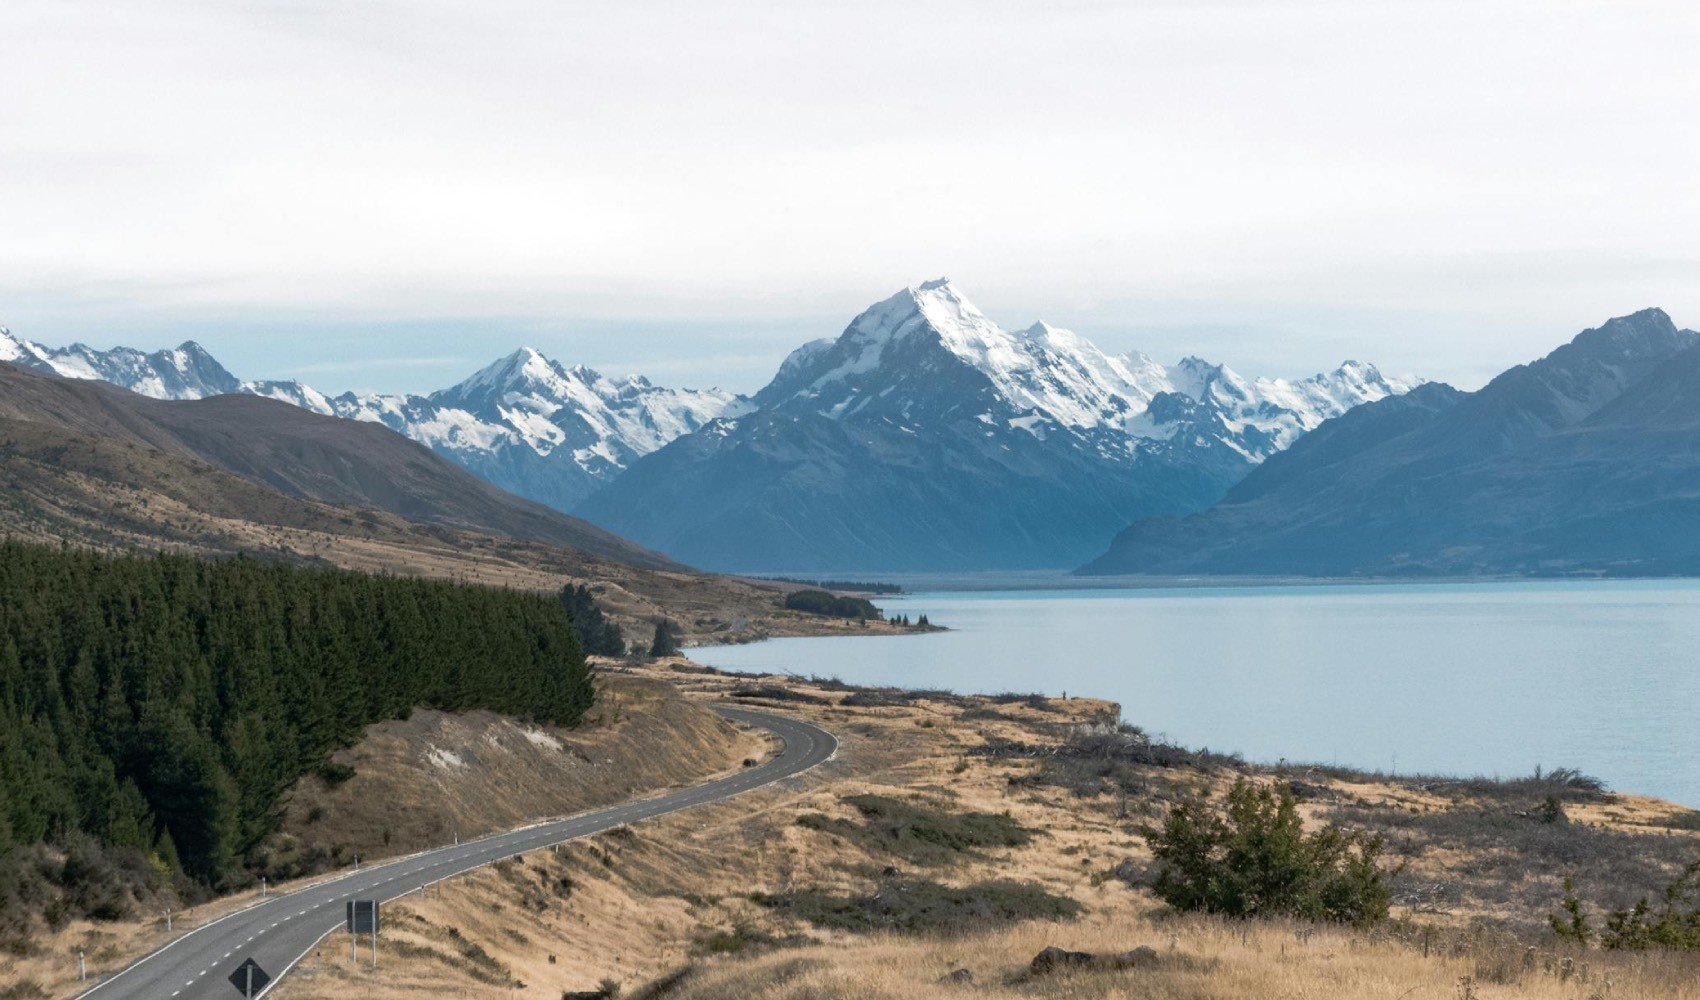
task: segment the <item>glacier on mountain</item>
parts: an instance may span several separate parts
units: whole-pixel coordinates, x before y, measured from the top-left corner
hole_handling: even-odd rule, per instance
[[[731,392],[658,387],[638,375],[612,379],[584,366],[567,367],[524,347],[455,385],[428,395],[347,392],[332,397],[294,380],[239,380],[194,341],[150,354],[124,347],[101,351],[79,344],[55,349],[17,338],[0,326],[0,359],[65,377],[104,380],[145,395],[167,399],[197,399],[219,394],[244,393],[279,400],[317,413],[382,424],[433,449],[511,491],[565,509],[583,498],[634,460],[719,416],[741,413],[748,402]]]
[[[1206,507],[1256,465],[1351,405],[1406,392],[1411,384],[1355,362],[1302,380],[1244,378],[1227,367],[1188,357],[1170,368],[1136,352],[1114,357],[1074,332],[1040,322],[1012,333],[991,320],[946,279],[910,286],[862,311],[836,339],[810,341],[792,352],[738,420],[718,419],[637,461],[573,512],[702,567],[727,570],[942,571],[1065,566],[1101,550],[1114,533],[1141,516],[1186,514]]]
[[[0,332],[0,359],[74,378],[98,378],[158,398],[191,399],[228,392],[262,396],[324,414],[382,424],[437,451],[506,490],[591,518],[665,551],[709,565],[732,565],[728,550],[703,548],[711,531],[696,531],[692,504],[726,518],[726,547],[756,545],[765,499],[730,497],[760,484],[749,470],[759,467],[790,506],[801,510],[845,491],[873,490],[886,474],[938,473],[940,497],[924,501],[911,485],[893,484],[891,498],[867,502],[865,517],[914,518],[917,504],[933,503],[943,523],[957,500],[941,493],[954,476],[968,506],[1019,502],[1029,509],[985,526],[1029,539],[1024,565],[1058,565],[1091,555],[1134,515],[1186,512],[1210,503],[1254,466],[1350,407],[1406,392],[1412,384],[1355,361],[1305,379],[1251,378],[1193,356],[1166,366],[1139,352],[1111,355],[1077,333],[1040,321],[1011,332],[991,320],[950,281],[940,278],[904,289],[861,312],[838,337],[807,342],[786,356],[770,383],[754,396],[656,386],[637,374],[616,379],[521,348],[446,388],[429,394],[323,393],[296,380],[239,380],[192,340],[169,350],[50,348]],[[892,550],[902,547],[889,527],[873,528],[846,513],[833,559],[846,559],[871,537]],[[618,488],[630,470],[682,462],[687,454],[711,480],[693,496],[683,468]],[[943,565],[977,566],[971,537],[953,541]],[[802,519],[775,509],[774,531],[800,535]],[[776,547],[768,565],[801,565]],[[682,508],[670,514],[664,496],[675,497]],[[1066,532],[1044,521],[1074,521]],[[1033,485],[1050,476],[1056,489]],[[949,523],[933,539],[959,530]]]

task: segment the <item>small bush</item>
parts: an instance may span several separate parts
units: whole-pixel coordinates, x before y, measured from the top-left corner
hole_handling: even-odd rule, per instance
[[[958,888],[927,881],[897,879],[870,895],[844,896],[811,890],[757,898],[762,905],[797,917],[822,928],[859,932],[890,930],[908,933],[956,933],[1019,920],[1072,918],[1080,913],[1080,904],[1031,884],[1004,880],[989,881]]]
[[[730,693],[730,697],[741,699],[759,699],[817,705],[831,705],[830,700],[819,696],[777,685],[762,685],[735,689]]]
[[[1203,911],[1231,916],[1284,916],[1368,926],[1387,917],[1390,896],[1385,873],[1377,863],[1383,847],[1381,838],[1330,826],[1311,834],[1304,833],[1293,795],[1284,787],[1255,784],[1241,777],[1228,794],[1225,814],[1196,799],[1173,806],[1161,830],[1147,826],[1142,832],[1151,845],[1159,869],[1153,887],[1158,896],[1177,909]]]
[[[871,688],[852,692],[843,699],[841,705],[848,707],[875,708],[882,707],[906,707],[914,704],[917,696],[913,693],[894,688]]]
[[[1598,940],[1603,948],[1615,950],[1644,951],[1655,950],[1700,951],[1700,861],[1691,862],[1663,891],[1660,904],[1655,908],[1644,895],[1631,907],[1613,910],[1607,917]],[[1564,882],[1565,895],[1561,904],[1563,912],[1549,917],[1552,928],[1560,938],[1585,946],[1592,940],[1592,931],[1571,879]]]
[[[698,955],[723,954],[734,954],[756,950],[767,950],[807,943],[803,939],[788,937],[781,938],[756,929],[740,920],[730,928],[706,931],[698,935],[693,941],[693,952]]]
[[[1668,829],[1679,830],[1700,831],[1700,811],[1688,811],[1671,817],[1662,824]]]
[[[990,848],[1023,846],[1031,841],[1032,834],[1007,814],[970,812],[952,813],[926,804],[870,794],[846,797],[843,801],[860,812],[864,823],[858,824],[813,813],[800,817],[797,824],[837,835],[870,849],[893,854],[917,864],[943,864],[964,853]]]
[[[356,772],[354,768],[348,764],[326,760],[317,770],[318,776],[323,780],[325,784],[333,788],[337,787],[351,779],[355,776]]]

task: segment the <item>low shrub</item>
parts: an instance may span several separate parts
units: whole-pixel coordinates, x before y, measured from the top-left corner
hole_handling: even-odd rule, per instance
[[[1700,951],[1700,860],[1686,866],[1678,876],[1664,888],[1659,905],[1655,906],[1644,895],[1633,906],[1611,910],[1597,939],[1605,949],[1636,951],[1662,950],[1683,951]],[[1551,927],[1561,939],[1585,946],[1596,937],[1572,881],[1568,877],[1564,883],[1565,896],[1561,904],[1562,912],[1549,916]]]
[[[1408,873],[1392,879],[1402,902],[1423,902],[1412,893],[1438,893],[1437,905],[1499,913],[1507,924],[1531,933],[1547,927],[1543,914],[1550,906],[1560,879],[1566,875],[1593,889],[1595,904],[1604,910],[1632,907],[1638,897],[1669,881],[1672,873],[1694,858],[1694,840],[1652,828],[1643,830],[1615,828],[1584,822],[1547,821],[1553,814],[1542,800],[1490,799],[1481,804],[1461,804],[1423,812],[1347,803],[1332,804],[1324,815],[1329,821],[1383,836],[1389,854],[1411,859],[1437,849],[1457,852],[1460,857],[1441,879],[1413,880]]]
[[[988,848],[1025,846],[1033,835],[1008,815],[976,812],[953,813],[924,803],[865,793],[842,799],[861,814],[861,824],[811,813],[798,818],[799,825],[841,836],[868,849],[892,854],[914,863],[932,865],[947,863],[957,855]]]
[[[1076,917],[1082,909],[1076,902],[1032,884],[1006,880],[987,881],[962,887],[951,887],[923,880],[893,880],[869,895],[838,895],[814,889],[756,898],[763,905],[806,921],[818,927],[855,932],[896,931],[907,933],[956,933],[1014,921],[1032,919],[1062,919]]]
[[[316,773],[326,785],[333,788],[341,785],[354,777],[356,773],[355,769],[348,764],[327,760],[318,767]]]
[[[829,699],[777,685],[764,685],[753,687],[739,688],[730,692],[730,697],[743,700],[758,699],[817,705],[827,705],[832,704]]]
[[[740,920],[730,928],[706,930],[698,934],[693,941],[693,953],[697,955],[734,954],[755,950],[768,950],[807,943],[805,939],[793,937],[778,937],[756,929],[747,923]]]
[[[1223,813],[1196,798],[1173,806],[1162,828],[1146,827],[1141,831],[1151,845],[1158,870],[1152,886],[1157,895],[1176,909],[1210,912],[1230,916],[1284,916],[1365,926],[1386,919],[1390,896],[1386,872],[1377,864],[1384,845],[1379,837],[1330,826],[1306,835],[1292,793],[1284,787],[1254,783],[1241,777],[1230,790]]]

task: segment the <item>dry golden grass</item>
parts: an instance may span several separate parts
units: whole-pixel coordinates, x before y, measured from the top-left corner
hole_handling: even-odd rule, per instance
[[[766,740],[737,728],[663,683],[613,676],[599,684],[597,701],[582,725],[574,729],[527,725],[483,710],[455,715],[420,709],[408,719],[370,725],[362,742],[333,756],[333,761],[352,766],[355,776],[333,788],[312,774],[301,780],[288,796],[282,829],[268,844],[268,853],[288,857],[310,846],[332,853],[338,862],[406,853],[519,826],[543,816],[563,815],[699,782],[714,774],[738,768],[744,759],[768,754]]]
[[[1123,861],[1150,859],[1136,825],[1159,812],[1160,803],[1124,803],[1046,782],[1043,761],[975,756],[990,741],[1041,742],[1118,715],[1116,705],[1089,699],[1017,701],[946,697],[899,698],[873,707],[845,706],[843,688],[782,678],[732,678],[671,661],[645,665],[609,664],[607,714],[665,715],[669,698],[720,700],[778,685],[809,699],[743,702],[810,718],[841,737],[835,760],[778,786],[479,870],[393,905],[376,973],[348,962],[345,939],[334,936],[273,994],[280,1000],[443,997],[556,997],[612,980],[632,996],[719,998],[1131,997],[1197,1000],[1316,998],[1598,1000],[1626,997],[1700,999],[1700,966],[1693,957],[1560,952],[1551,936],[1515,937],[1476,925],[1477,917],[1507,918],[1481,903],[1443,914],[1396,905],[1394,926],[1378,931],[1167,916],[1148,890],[1105,876]],[[760,903],[761,897],[808,889],[855,896],[891,883],[882,869],[895,863],[910,877],[961,887],[996,878],[1020,879],[1079,902],[1081,918],[970,929],[952,936],[903,936],[820,930]],[[914,866],[866,841],[798,824],[805,813],[861,822],[844,798],[864,792],[901,798],[947,812],[1004,813],[1037,836],[1024,846],[966,852],[937,867]],[[1478,801],[1402,783],[1309,774],[1321,794],[1303,807],[1314,822],[1345,805],[1377,816],[1434,816],[1481,807]],[[512,738],[505,720],[425,719],[405,738],[381,731],[355,752],[411,760],[455,730],[466,747]],[[1161,956],[1154,968],[1027,978],[1028,962],[1047,945],[1109,954],[1150,946]],[[1654,800],[1619,795],[1573,807],[1577,828],[1645,833],[1682,811]],[[1469,878],[1487,859],[1459,846],[1429,845],[1410,864],[1421,877]],[[1236,771],[1183,769],[1153,777],[1149,788],[1226,787]],[[427,796],[431,789],[391,766],[399,794]],[[688,972],[669,992],[643,992],[679,969]],[[1670,844],[1700,846],[1694,833],[1660,830]],[[957,968],[970,970],[972,985],[940,984],[940,978]]]
[[[729,724],[701,704],[681,698],[672,687],[640,678],[612,677],[601,686],[599,700],[580,728],[529,727],[484,711],[458,715],[420,710],[407,720],[371,725],[363,742],[335,757],[354,766],[355,776],[332,790],[314,775],[303,779],[289,795],[284,828],[270,846],[282,854],[310,844],[332,851],[337,865],[350,863],[356,853],[369,862],[441,844],[455,833],[470,837],[658,792],[739,769],[744,759],[768,754],[767,739]],[[76,995],[77,951],[85,951],[91,971],[113,971],[182,933],[257,900],[251,890],[187,909],[173,915],[173,935],[166,934],[163,917],[151,914],[140,920],[94,923],[80,920],[35,941],[30,955],[0,957],[0,988],[33,981],[51,998]],[[303,878],[273,886],[286,892],[312,883],[317,878]]]
[[[1417,921],[1402,935],[1335,928],[1166,917],[1150,892],[1103,876],[1121,860],[1149,858],[1131,817],[1109,799],[1083,799],[1063,789],[1031,782],[1039,762],[969,757],[969,749],[993,739],[1032,740],[1059,727],[1114,717],[1116,706],[1088,699],[995,705],[983,699],[923,699],[887,707],[855,708],[796,701],[748,702],[809,717],[841,736],[839,758],[811,775],[726,803],[645,823],[624,833],[535,854],[501,872],[490,868],[446,884],[440,896],[402,903],[380,975],[348,968],[340,949],[327,948],[277,993],[281,1000],[366,996],[555,997],[612,980],[633,996],[682,968],[691,972],[665,996],[708,998],[1108,997],[1179,998],[1512,998],[1580,1000],[1610,997],[1700,997],[1700,964],[1682,957],[1585,953],[1570,962],[1549,937],[1533,952],[1501,933],[1470,930],[1462,914],[1439,916],[1396,907],[1395,917]],[[871,891],[893,858],[796,822],[807,812],[856,821],[843,797],[866,792],[911,798],[959,811],[1004,812],[1041,836],[1025,847],[966,854],[947,866],[907,874],[958,886],[1013,877],[1074,898],[1087,909],[1078,921],[1032,922],[945,937],[846,934],[803,925],[747,897],[805,888],[848,894]],[[1034,953],[1050,945],[1112,954],[1147,944],[1167,958],[1155,968],[1024,979]],[[1345,780],[1324,782],[1343,800],[1392,811],[1455,809],[1457,801],[1396,784]],[[693,697],[718,699],[768,682],[675,670],[666,663],[632,669],[632,673],[675,683]],[[1578,817],[1633,828],[1677,810],[1652,800],[1623,797],[1578,811]],[[806,696],[837,703],[844,692],[780,677],[770,679]],[[1221,789],[1232,773],[1190,773],[1179,781]],[[707,954],[706,943],[718,932],[723,943],[750,942],[738,955]],[[973,985],[945,985],[937,980],[957,967],[971,970]],[[1446,872],[1475,859],[1443,856],[1426,862]],[[567,898],[546,892],[564,876],[575,884]],[[467,959],[468,943],[488,960]]]
[[[752,958],[699,964],[677,987],[660,995],[683,1000],[816,1000],[841,997],[874,1000],[1091,997],[1160,1000],[1458,1000],[1464,999],[1587,1000],[1606,997],[1669,1000],[1700,999],[1700,961],[1691,956],[1562,955],[1555,952],[1496,949],[1424,956],[1419,945],[1338,928],[1197,919],[1157,919],[1118,913],[1062,924],[1032,922],[1004,930],[947,939],[918,939],[884,935],[772,952]],[[1159,955],[1152,968],[1030,976],[1030,958],[1050,945],[1105,954],[1121,953],[1144,944]],[[973,976],[969,985],[940,982],[958,968]]]
[[[749,642],[772,636],[897,631],[883,622],[858,623],[787,612],[780,606],[785,586],[695,573],[640,569],[576,551],[489,534],[410,521],[394,514],[317,501],[282,493],[208,464],[126,441],[71,432],[0,417],[0,532],[17,539],[48,543],[66,542],[112,552],[161,550],[200,555],[250,554],[263,558],[551,592],[571,582],[590,585],[633,640],[649,641],[654,618],[665,616],[679,623],[688,642]]]

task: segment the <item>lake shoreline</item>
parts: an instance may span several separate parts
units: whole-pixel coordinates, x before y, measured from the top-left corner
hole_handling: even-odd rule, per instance
[[[833,676],[858,685],[948,689],[974,694],[1037,690],[1047,695],[1088,694],[1121,703],[1128,720],[1189,746],[1224,747],[1254,761],[1309,760],[1380,774],[1528,775],[1537,767],[1575,767],[1619,787],[1687,804],[1700,803],[1700,783],[1685,762],[1700,746],[1682,720],[1700,706],[1700,684],[1680,670],[1682,651],[1700,639],[1689,612],[1700,612],[1700,582],[1660,580],[1558,581],[1521,579],[1502,583],[1266,587],[916,592],[888,600],[893,607],[909,606],[950,627],[930,640],[888,645],[762,642],[754,646],[693,648],[690,656],[715,668]]]

